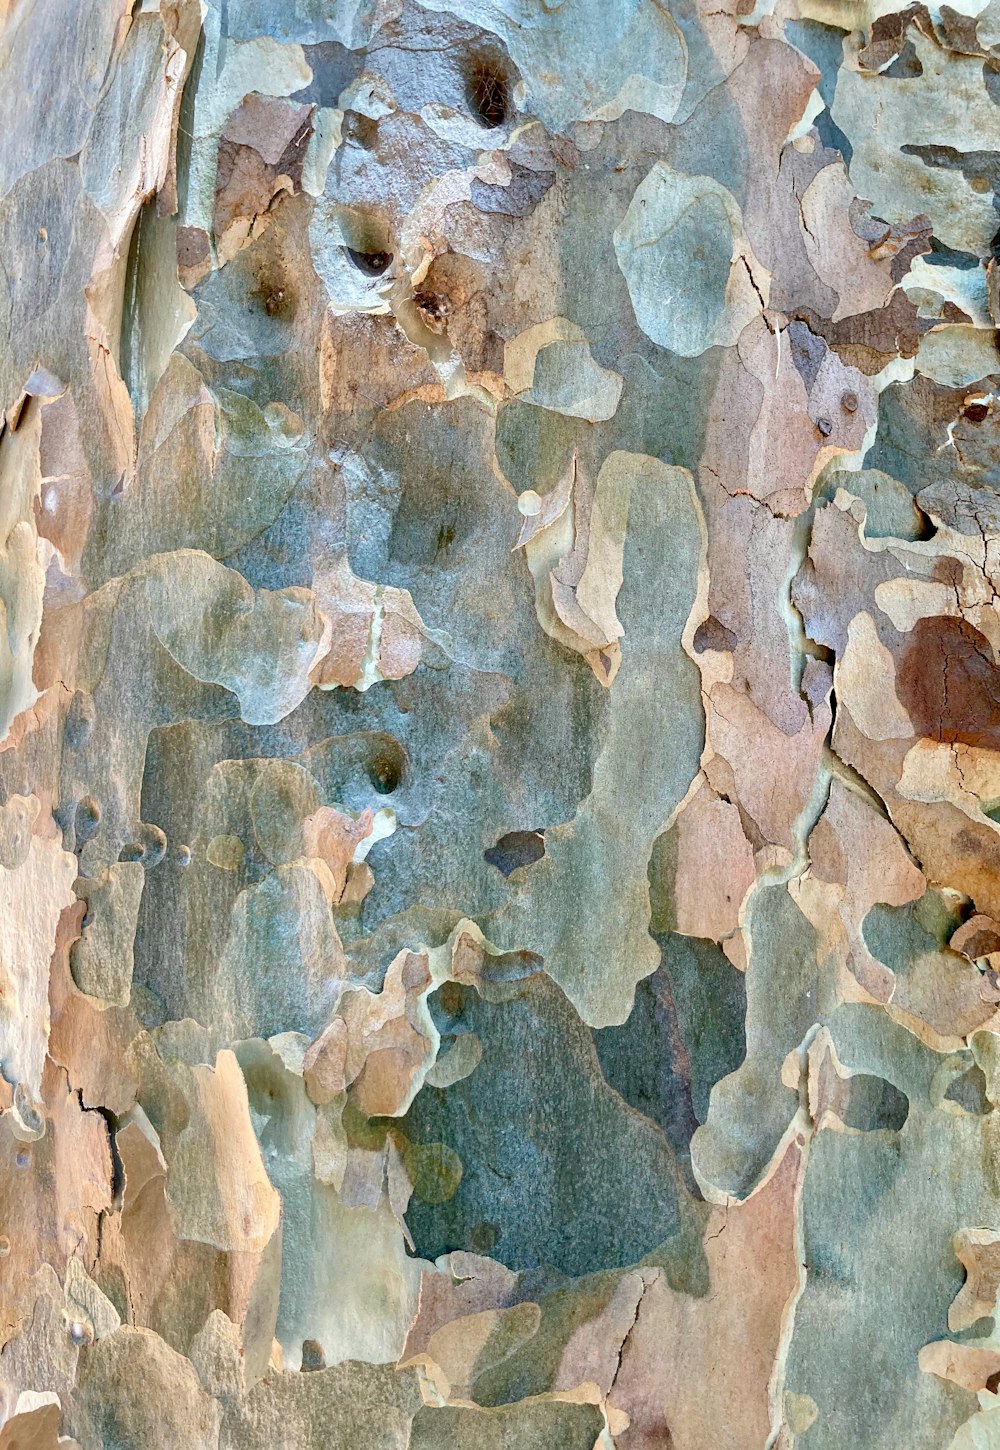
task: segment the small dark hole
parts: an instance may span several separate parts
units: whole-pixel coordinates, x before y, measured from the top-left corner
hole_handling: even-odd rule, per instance
[[[969,421],[975,424],[983,422],[989,415],[989,409],[988,405],[981,403],[974,403],[963,409],[963,416]]]
[[[484,859],[491,865],[497,868],[505,877],[521,867],[533,864],[544,856],[545,852],[544,836],[542,831],[513,831],[502,836],[495,844],[484,852]]]
[[[91,796],[84,796],[77,805],[75,821],[75,828],[77,847],[79,848],[93,837],[99,826],[101,818],[101,808],[97,801]]]
[[[372,277],[384,274],[393,261],[393,254],[384,251],[362,252],[346,246],[346,252],[354,266],[364,274]]]
[[[320,1371],[326,1368],[325,1353],[321,1344],[316,1339],[308,1338],[303,1341],[301,1367],[303,1372],[314,1371]]]
[[[393,793],[399,785],[401,772],[398,762],[388,755],[379,755],[372,760],[368,772],[370,782],[377,793],[384,795]]]
[[[142,860],[144,865],[153,866],[159,863],[163,858],[166,852],[167,840],[166,835],[160,827],[150,823],[143,823],[141,828],[142,840]]]
[[[294,311],[295,298],[294,291],[288,282],[285,267],[273,266],[267,269],[262,268],[257,274],[255,287],[250,298],[261,306],[269,317],[288,316]]]
[[[445,331],[451,312],[450,300],[443,294],[429,291],[419,291],[414,296],[414,303],[420,313],[425,326],[437,335]]]
[[[443,1013],[452,1018],[460,1017],[464,1010],[466,999],[466,990],[461,984],[449,981],[442,984],[437,994],[438,1003]]]
[[[509,88],[507,78],[495,64],[487,61],[479,61],[470,70],[467,85],[467,97],[470,107],[485,128],[494,129],[504,124],[509,112]]]

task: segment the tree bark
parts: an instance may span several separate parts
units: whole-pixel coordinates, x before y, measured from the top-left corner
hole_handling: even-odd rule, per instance
[[[848,5],[842,0],[423,0],[2,0],[0,31],[0,1450],[319,1450],[923,1450],[1000,1446],[1000,1113],[1000,655],[996,260],[1000,47],[996,6]]]

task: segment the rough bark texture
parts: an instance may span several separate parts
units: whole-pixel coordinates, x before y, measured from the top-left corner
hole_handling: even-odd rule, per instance
[[[0,0],[0,1448],[26,1450],[791,1450],[993,1450],[1000,1445],[1000,597],[997,211],[1000,182],[1000,0],[896,11],[884,0],[269,0]]]

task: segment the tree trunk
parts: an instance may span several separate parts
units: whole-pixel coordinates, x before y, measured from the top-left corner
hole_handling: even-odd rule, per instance
[[[0,7],[0,602],[0,1450],[405,1450],[884,1450],[1000,1446],[1000,1112],[1000,526],[996,332],[1000,49],[997,3],[886,13],[837,0],[422,0],[4,0]]]

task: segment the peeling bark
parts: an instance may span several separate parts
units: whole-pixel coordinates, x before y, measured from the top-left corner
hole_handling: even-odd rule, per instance
[[[1000,28],[996,8],[637,0],[537,6],[528,1],[6,0],[0,13],[0,1449],[405,1450],[972,1450],[1000,1443],[1000,1144],[1000,569],[997,197],[1000,192]]]

